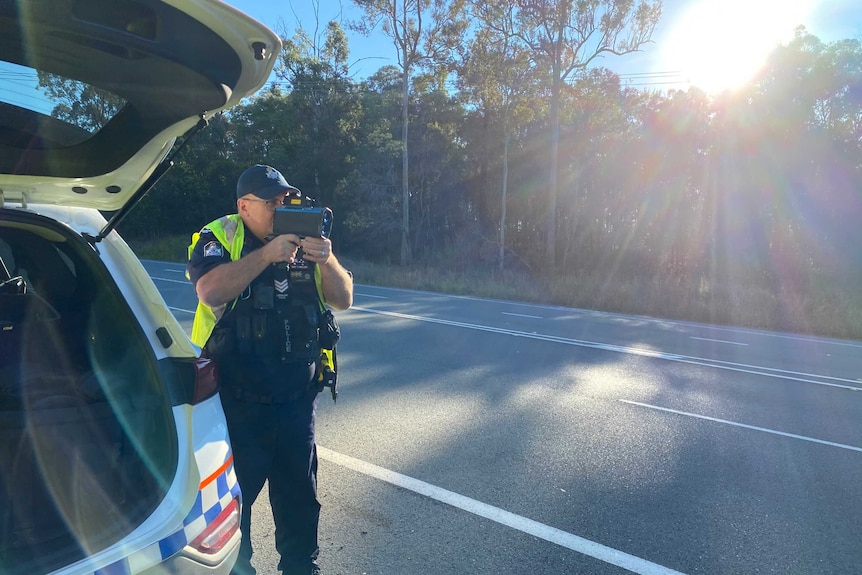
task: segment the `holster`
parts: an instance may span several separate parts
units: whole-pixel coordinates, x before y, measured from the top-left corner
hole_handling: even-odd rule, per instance
[[[335,349],[322,349],[316,365],[317,371],[316,383],[318,392],[323,391],[324,388],[329,387],[333,401],[337,401],[337,373],[336,354]]]
[[[340,339],[340,330],[335,317],[331,310],[327,309],[319,313],[318,321],[318,341],[322,349],[327,350],[333,350]]]

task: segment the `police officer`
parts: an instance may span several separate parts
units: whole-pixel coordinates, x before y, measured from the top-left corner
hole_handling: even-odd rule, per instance
[[[289,194],[302,194],[271,166],[256,165],[243,172],[237,182],[237,213],[217,219],[193,236],[187,273],[199,298],[191,339],[218,361],[221,377],[221,395],[234,453],[234,465],[243,496],[241,526],[243,533],[240,555],[232,574],[253,575],[250,521],[252,505],[267,479],[275,528],[275,546],[281,557],[278,567],[286,574],[317,574],[319,504],[316,485],[317,459],[314,428],[318,389],[315,382],[319,356],[318,322],[326,306],[343,311],[353,303],[353,276],[336,259],[329,239],[288,234],[271,237],[275,210]]]

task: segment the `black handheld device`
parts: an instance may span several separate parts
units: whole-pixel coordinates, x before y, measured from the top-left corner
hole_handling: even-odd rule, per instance
[[[333,216],[331,209],[327,207],[318,207],[286,205],[275,210],[273,226],[273,235],[281,235],[291,233],[303,237],[329,237],[332,228]]]

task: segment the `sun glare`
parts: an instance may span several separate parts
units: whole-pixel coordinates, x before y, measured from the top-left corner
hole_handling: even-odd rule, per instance
[[[699,0],[691,3],[677,20],[662,53],[664,69],[681,71],[691,85],[697,86],[710,94],[738,88],[747,82],[757,72],[775,46],[792,38],[794,29],[803,24],[816,0]]]

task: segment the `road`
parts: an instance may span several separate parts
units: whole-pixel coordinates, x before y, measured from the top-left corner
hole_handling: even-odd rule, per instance
[[[839,340],[358,285],[352,310],[337,313],[343,335],[339,348],[339,401],[321,394],[317,428],[320,451],[321,563],[326,575],[563,574],[857,574],[862,572],[862,424],[862,342]],[[182,325],[189,328],[196,299],[178,264],[143,262]],[[261,575],[276,575],[272,525],[264,493],[255,505],[255,562]]]

